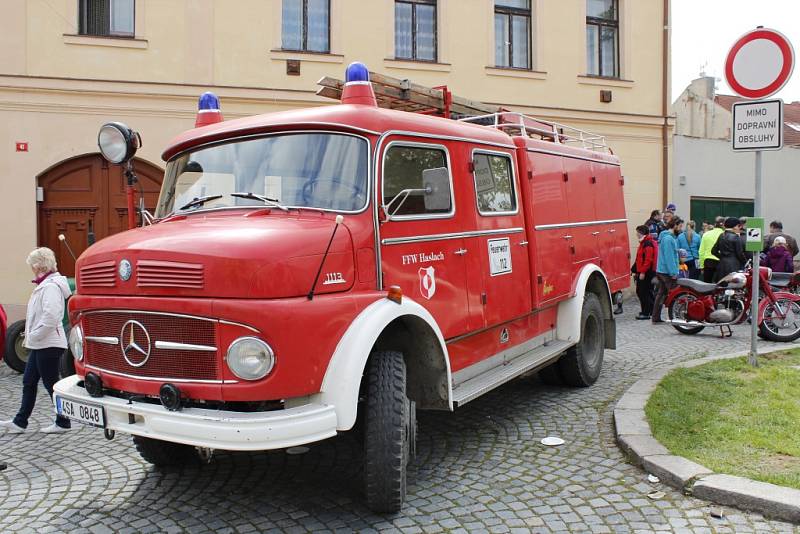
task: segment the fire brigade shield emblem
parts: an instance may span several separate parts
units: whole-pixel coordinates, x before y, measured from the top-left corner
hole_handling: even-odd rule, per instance
[[[420,290],[423,297],[429,300],[434,296],[436,289],[435,270],[433,266],[425,268],[419,268]]]

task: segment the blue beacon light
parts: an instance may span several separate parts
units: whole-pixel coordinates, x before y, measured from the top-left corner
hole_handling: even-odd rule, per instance
[[[209,110],[216,111],[220,110],[220,103],[218,97],[214,93],[209,91],[204,93],[200,96],[198,106],[198,110]]]
[[[200,97],[198,103],[198,111],[196,116],[195,127],[200,127],[221,122],[223,119],[220,109],[220,102],[218,97],[212,92],[205,92]]]
[[[363,63],[359,62],[353,62],[346,68],[345,79],[346,83],[359,82],[370,82],[368,67]]]

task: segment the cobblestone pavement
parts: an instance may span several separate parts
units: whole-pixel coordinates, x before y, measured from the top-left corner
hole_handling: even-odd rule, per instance
[[[628,464],[614,442],[611,412],[615,400],[646,370],[705,354],[724,353],[747,349],[747,328],[736,328],[734,338],[722,340],[711,331],[694,337],[682,336],[667,326],[652,326],[633,321],[633,304],[627,304],[628,311],[619,321],[619,350],[608,351],[601,379],[592,388],[576,389],[544,386],[534,378],[521,378],[465,406],[454,413],[420,413],[418,455],[411,469],[408,502],[402,513],[390,518],[373,515],[362,504],[359,470],[360,451],[357,439],[348,434],[314,445],[307,454],[291,456],[282,451],[267,453],[219,453],[209,465],[161,472],[141,460],[126,435],[108,443],[100,431],[84,428],[65,435],[46,435],[35,431],[20,435],[0,435],[0,458],[10,465],[0,476],[0,532],[22,531],[31,532],[260,532],[382,531],[423,532],[627,532],[631,531],[718,532],[800,532],[800,527],[767,520],[758,515],[725,508],[722,520],[710,517],[708,504],[659,485],[648,484],[645,472]],[[3,366],[0,372],[0,418],[11,417],[18,405],[21,378]],[[45,397],[41,396],[30,429],[50,423]],[[562,436],[566,445],[546,449],[538,440],[548,435]],[[654,501],[646,496],[656,485],[666,496]]]

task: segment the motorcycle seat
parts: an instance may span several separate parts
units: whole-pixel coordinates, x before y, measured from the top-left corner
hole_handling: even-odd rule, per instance
[[[692,279],[677,279],[677,285],[679,286],[686,287],[700,294],[706,294],[713,293],[717,289],[717,285],[712,283],[707,283],[700,281]]]
[[[783,288],[788,286],[794,277],[794,273],[773,272],[770,281],[770,286],[776,287]]]

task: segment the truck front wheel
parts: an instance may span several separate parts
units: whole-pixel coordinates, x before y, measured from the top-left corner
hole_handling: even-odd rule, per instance
[[[600,301],[594,293],[586,293],[581,314],[581,337],[579,342],[568,350],[558,363],[561,376],[567,385],[581,387],[588,387],[596,381],[600,374],[602,366],[605,344],[605,331],[603,325],[603,311]]]
[[[197,449],[189,445],[175,443],[133,435],[133,441],[135,446],[141,457],[146,461],[158,467],[172,467],[185,465],[187,462],[198,460]]]
[[[367,398],[364,425],[364,469],[366,501],[369,508],[377,513],[395,513],[400,511],[406,495],[406,477],[408,463],[415,446],[415,405],[406,396],[406,367],[402,353],[394,351],[378,351],[371,354],[367,377]]]

